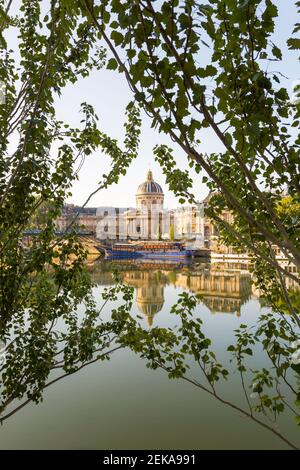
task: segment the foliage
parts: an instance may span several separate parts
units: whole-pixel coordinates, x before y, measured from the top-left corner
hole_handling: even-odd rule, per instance
[[[95,48],[96,29],[80,17],[78,3],[52,0],[49,13],[45,16],[42,12],[41,3],[23,0],[19,15],[3,26],[16,28],[20,37],[18,50],[11,51],[5,37],[5,29],[1,31],[0,54],[0,79],[6,84],[5,103],[0,106],[0,228],[1,324],[5,326],[15,314],[24,313],[37,294],[35,287],[46,280],[48,275],[52,271],[54,285],[57,290],[52,299],[59,298],[64,291],[77,305],[87,292],[72,290],[72,280],[84,275],[84,250],[72,230],[74,219],[64,237],[55,239],[55,220],[60,214],[65,199],[69,196],[73,181],[77,178],[78,163],[98,148],[110,156],[112,163],[111,171],[103,177],[96,191],[117,182],[137,153],[140,130],[139,113],[132,103],[128,105],[124,151],[119,147],[117,141],[102,133],[97,127],[98,118],[90,104],[83,103],[81,107],[81,128],[72,128],[66,123],[57,120],[54,103],[56,97],[61,95],[66,85],[75,84],[80,76],[87,77],[92,69],[103,67],[105,56],[104,48]],[[42,226],[43,230],[27,247],[23,241],[23,232],[34,223]],[[41,304],[41,309],[51,304],[51,298],[48,303],[45,298]],[[20,66],[17,60],[17,53],[20,53]],[[15,138],[18,131],[19,139]]]
[[[100,36],[113,54],[108,67],[124,74],[137,101],[152,119],[152,126],[165,133],[185,151],[188,163],[211,190],[219,193],[221,197],[213,198],[206,214],[215,220],[227,243],[247,250],[268,269],[299,282],[298,275],[279,263],[275,255],[277,248],[295,266],[300,267],[299,227],[278,209],[284,193],[288,192],[296,208],[299,204],[299,133],[300,103],[298,99],[290,99],[282,74],[269,69],[269,65],[284,61],[284,55],[276,43],[276,19],[279,11],[272,0],[225,1],[209,0],[207,4],[199,4],[196,0],[184,1],[179,0],[154,2],[148,0],[104,1],[94,7],[88,0],[82,0],[83,11],[98,30]],[[182,201],[194,202],[191,177],[187,172],[179,169],[170,149],[164,145],[154,148],[155,156],[162,167],[170,187]],[[223,147],[221,152],[205,155],[200,151],[205,128],[210,128]],[[225,205],[235,216],[230,224],[220,216]],[[299,48],[298,39],[287,37],[290,50]],[[287,296],[284,283],[278,284],[283,299]],[[296,34],[299,30],[298,23],[291,34]]]
[[[97,361],[109,360],[112,353],[122,347],[116,340],[130,318],[129,314],[132,304],[132,289],[122,285],[116,278],[116,285],[103,293],[104,303],[99,311],[96,307],[95,299],[90,290],[89,276],[84,278],[81,274],[73,283],[72,290],[69,285],[58,298],[52,277],[43,278],[36,287],[36,292],[32,294],[32,304],[25,319],[19,312],[14,315],[7,331],[5,348],[2,352],[3,358],[0,369],[1,379],[1,414],[0,421],[4,421],[31,401],[38,402],[42,400],[42,396],[44,389],[67,376],[75,373],[88,365]],[[104,307],[110,304],[112,309],[110,321],[103,321],[101,314]],[[81,291],[82,301],[76,305],[69,295],[76,290]],[[122,302],[117,308],[113,308],[113,303],[120,294]],[[47,301],[47,307],[42,312],[37,300],[41,302]],[[49,298],[49,290],[53,292],[53,299]],[[52,314],[55,306],[55,316]],[[53,319],[49,325],[49,318]]]
[[[147,331],[137,324],[128,323],[122,332],[119,340],[122,345],[129,347],[142,358],[146,360],[147,367],[155,370],[159,368],[165,370],[169,378],[184,380],[228,406],[262,426],[284,441],[290,447],[296,449],[298,445],[291,442],[280,432],[277,420],[278,416],[285,411],[291,414],[299,424],[300,406],[299,395],[300,397],[299,381],[300,365],[293,365],[293,354],[300,346],[299,335],[295,335],[292,324],[287,330],[286,318],[274,318],[274,314],[266,314],[261,317],[258,326],[250,328],[242,324],[235,332],[236,343],[227,347],[234,369],[227,367],[228,361],[225,350],[221,362],[217,359],[212,343],[205,333],[205,326],[196,311],[197,298],[186,293],[179,295],[177,303],[171,308],[171,313],[178,317],[179,326],[171,329],[155,327]],[[240,379],[239,384],[244,403],[237,404],[227,397],[222,382],[232,380],[234,371],[238,371]],[[255,358],[257,348],[262,346],[267,356],[271,367],[256,369]]]
[[[28,224],[28,228],[37,229],[42,229],[46,227],[49,215],[53,209],[52,204],[46,201],[44,201],[40,204],[37,204],[37,208],[31,217]],[[36,203],[38,202],[37,200]]]
[[[137,101],[152,120],[152,126],[170,137],[185,152],[188,164],[208,186],[213,194],[206,215],[214,220],[224,242],[251,254],[255,283],[277,312],[292,314],[291,334],[295,336],[300,324],[297,296],[289,288],[291,283],[298,287],[300,261],[298,215],[300,189],[299,180],[299,86],[293,91],[297,99],[291,99],[285,86],[285,77],[280,73],[270,69],[269,64],[284,61],[283,53],[276,43],[276,19],[279,11],[272,0],[225,1],[209,0],[205,5],[193,0],[187,2],[179,0],[154,2],[148,0],[104,1],[99,6],[83,0],[83,10],[111,52],[108,68],[123,73]],[[182,202],[196,202],[191,189],[193,182],[189,172],[180,170],[177,166],[172,150],[163,144],[154,148],[155,159],[160,163],[170,188]],[[186,367],[180,352],[174,350],[179,344],[169,332],[159,354],[151,341],[145,349],[151,367],[157,367],[157,357],[160,365],[173,377],[183,376]],[[240,373],[244,373],[243,357],[253,351],[250,347],[264,331],[270,336],[269,323],[265,322],[261,331],[250,335],[243,329],[237,333],[238,346],[233,348]],[[205,128],[210,128],[221,144],[222,151],[208,155],[200,151]],[[276,415],[282,411],[283,405],[280,393],[272,398],[263,394],[257,410],[264,412],[267,407]],[[288,330],[289,320],[284,315],[280,329],[284,341]],[[291,50],[300,48],[296,37],[289,38],[287,33],[287,45]],[[222,217],[223,209],[228,209],[234,215],[230,222]],[[279,262],[277,256],[278,251],[288,260],[288,265]],[[216,362],[210,380],[220,376]],[[264,383],[268,386],[274,384],[263,370]],[[185,347],[189,353],[194,338],[192,334]],[[299,24],[295,25],[293,36],[299,31]],[[279,358],[285,357],[280,348]],[[168,362],[172,357],[174,368]],[[195,338],[201,336],[198,329]],[[191,319],[190,328],[195,325]]]
[[[57,369],[70,374],[97,358],[107,358],[117,330],[121,328],[122,317],[101,323],[100,312],[93,298],[93,285],[85,266],[86,252],[75,231],[76,217],[71,221],[65,234],[59,237],[55,236],[55,220],[60,215],[64,203],[71,193],[71,188],[85,159],[94,151],[101,151],[109,156],[111,161],[111,170],[102,176],[97,188],[87,199],[86,204],[96,191],[118,181],[137,154],[140,134],[140,121],[138,109],[131,103],[127,106],[123,149],[117,142],[98,129],[98,118],[92,106],[83,102],[80,109],[80,127],[74,127],[57,119],[55,101],[63,94],[65,87],[75,85],[80,78],[88,77],[91,71],[100,69],[105,63],[105,49],[95,46],[97,31],[81,14],[77,1],[51,0],[46,14],[41,1],[22,0],[17,16],[8,10],[12,3],[0,0],[0,80],[4,85],[4,100],[0,106],[0,341],[5,343],[5,361],[1,369],[1,403],[2,411],[14,400],[24,397],[39,402],[44,387],[51,381],[50,374]],[[42,230],[28,241],[23,233],[33,226]],[[12,40],[13,36],[19,37],[17,43]],[[80,321],[79,309],[84,312]]]
[[[24,398],[23,406],[31,400],[40,401],[45,387],[95,361],[108,358],[116,348],[127,347],[147,361],[148,368],[163,368],[170,378],[185,380],[265,427],[294,448],[275,427],[256,415],[261,413],[274,419],[286,409],[292,411],[299,425],[299,412],[288,403],[282,384],[294,394],[295,407],[299,408],[299,390],[294,383],[299,374],[299,364],[290,359],[297,350],[292,344],[299,339],[298,298],[289,293],[284,275],[298,284],[298,275],[277,262],[274,248],[279,248],[294,266],[300,266],[298,214],[300,186],[299,179],[299,101],[291,101],[278,73],[268,71],[267,63],[282,60],[282,52],[273,42],[277,9],[272,0],[224,1],[209,0],[207,6],[194,1],[103,0],[99,6],[88,0],[50,0],[48,14],[42,13],[41,1],[22,0],[19,16],[11,15],[4,0],[0,0],[0,81],[5,84],[4,104],[0,104],[0,303],[1,310],[0,339],[5,341],[5,360],[1,367],[2,381],[2,421],[21,408],[14,401]],[[228,346],[245,398],[245,408],[235,405],[219,394],[217,384],[229,377],[229,370],[218,360],[204,331],[202,320],[194,314],[197,298],[182,294],[171,312],[181,320],[178,329],[154,328],[146,331],[129,314],[132,303],[132,290],[118,282],[115,287],[104,294],[104,305],[123,297],[121,306],[112,309],[111,321],[103,322],[94,300],[91,281],[84,266],[86,254],[74,230],[76,217],[71,223],[66,234],[60,238],[55,238],[55,222],[77,176],[77,165],[96,150],[101,150],[111,158],[111,172],[105,174],[86,202],[98,191],[119,180],[137,154],[140,134],[140,106],[152,117],[152,126],[167,134],[185,151],[189,165],[198,173],[206,172],[202,179],[214,193],[208,213],[216,222],[226,243],[247,248],[252,255],[257,284],[282,316],[265,315],[256,329],[250,332],[243,324],[236,332],[236,343]],[[106,54],[103,48],[95,46],[103,39],[113,54],[107,62],[107,68],[124,73],[133,91],[138,107],[131,103],[127,107],[126,135],[123,147],[98,129],[98,118],[90,104],[82,103],[80,128],[74,128],[56,118],[55,99],[63,93],[64,88],[103,66]],[[177,167],[172,151],[166,146],[155,146],[154,157],[161,164],[170,188],[184,201],[194,202],[191,175]],[[256,345],[262,346],[271,363],[271,371],[253,369],[251,380],[244,378]],[[220,153],[205,155],[199,150],[203,129],[210,127],[224,147]],[[40,213],[42,232],[28,246],[24,244],[23,233]],[[198,365],[205,383],[188,375],[191,360]],[[19,39],[17,50],[11,51],[7,31],[14,29]],[[231,225],[220,217],[225,206],[235,215]],[[246,381],[258,396],[254,407],[250,402]],[[293,37],[288,40],[289,49],[298,48],[298,39]],[[289,193],[288,200],[281,197],[286,189]],[[62,376],[54,377],[58,370],[64,371]]]

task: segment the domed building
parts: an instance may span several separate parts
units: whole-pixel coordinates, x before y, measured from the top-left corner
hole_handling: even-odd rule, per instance
[[[176,239],[196,237],[201,233],[203,221],[199,207],[195,206],[182,207],[174,210],[169,210],[164,208],[164,193],[161,185],[155,181],[151,169],[147,173],[145,181],[139,184],[136,193],[136,208],[99,207],[97,210],[97,216],[99,220],[96,230],[96,235],[99,240],[113,241],[140,240],[166,240],[170,239],[171,226]]]
[[[152,170],[149,170],[147,174],[147,178],[145,182],[141,183],[138,187],[136,195],[136,205],[137,209],[141,209],[162,210],[164,201],[164,194],[162,189],[160,185],[153,180]]]
[[[127,221],[126,226],[130,238],[137,239],[157,240],[168,237],[171,220],[174,214],[168,210],[164,210],[164,194],[162,188],[158,183],[154,181],[152,171],[149,170],[145,181],[139,185],[136,194],[136,209],[127,212],[125,216]]]

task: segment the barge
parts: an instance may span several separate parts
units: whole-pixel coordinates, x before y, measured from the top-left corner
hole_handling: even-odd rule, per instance
[[[191,257],[193,255],[193,251],[188,249],[180,242],[142,241],[143,242],[129,243],[117,243],[105,249],[105,257],[109,259],[112,258],[138,258],[161,259],[179,259]]]

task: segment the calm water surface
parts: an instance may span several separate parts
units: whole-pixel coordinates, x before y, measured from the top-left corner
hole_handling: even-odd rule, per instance
[[[108,362],[94,364],[47,389],[44,394],[44,401],[38,405],[30,404],[5,422],[0,429],[0,449],[7,449],[187,449],[281,449],[288,448],[281,441],[237,412],[223,405],[188,383],[178,380],[170,380],[163,371],[152,371],[146,368],[144,362],[129,351],[116,351]],[[226,348],[234,339],[233,331],[240,323],[255,324],[260,313],[267,310],[262,308],[257,293],[251,285],[251,276],[246,267],[196,264],[186,266],[151,263],[145,264],[117,262],[123,281],[135,288],[135,300],[132,314],[142,316],[141,324],[149,329],[153,325],[172,327],[177,321],[169,312],[172,305],[176,302],[178,294],[184,291],[201,295],[197,310],[203,320],[207,334],[211,338],[219,360],[225,363],[229,358]],[[95,293],[101,305],[101,291],[112,283],[111,262],[102,262],[93,267],[93,276],[97,286]],[[224,388],[226,397],[237,403],[244,404],[241,393],[237,374],[233,374]],[[284,415],[280,422],[280,430],[295,442],[299,441],[299,432],[290,415]],[[255,358],[257,368],[264,366],[264,357],[258,354]],[[195,378],[200,378],[199,370],[190,371]],[[106,312],[108,318],[110,311],[109,307]]]

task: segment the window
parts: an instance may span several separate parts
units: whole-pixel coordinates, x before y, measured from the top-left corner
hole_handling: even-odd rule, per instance
[[[108,232],[108,225],[105,225],[104,228],[104,232]]]
[[[108,211],[104,211],[104,217],[108,216]]]

